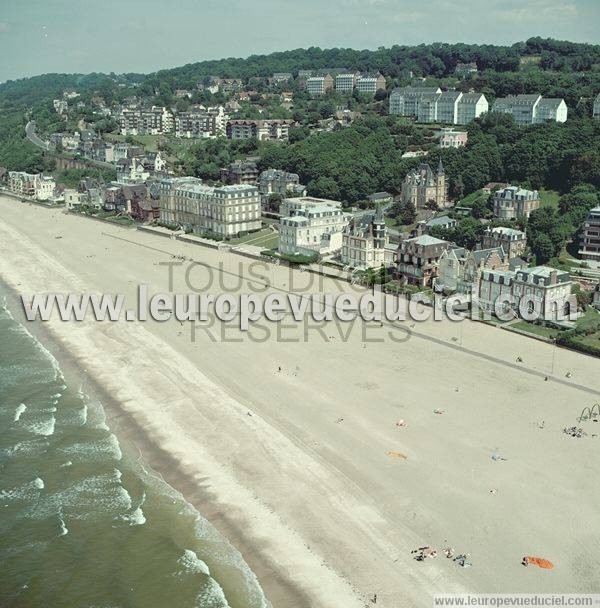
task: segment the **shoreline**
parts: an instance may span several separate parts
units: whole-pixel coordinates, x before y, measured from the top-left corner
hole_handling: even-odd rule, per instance
[[[287,608],[299,608],[312,605],[309,595],[278,571],[276,565],[265,560],[260,551],[260,542],[245,533],[223,506],[208,492],[202,491],[192,476],[184,470],[173,455],[160,447],[104,384],[84,368],[84,363],[66,347],[60,338],[38,321],[31,323],[27,321],[19,305],[20,295],[0,275],[0,286],[6,295],[8,309],[17,322],[23,325],[57,360],[67,382],[78,381],[84,382],[83,389],[86,395],[99,401],[106,416],[106,423],[119,442],[121,449],[131,459],[137,451],[142,460],[144,468],[149,469],[180,494],[216,529],[226,542],[230,544],[240,553],[248,567],[256,577],[270,607],[275,608],[283,605]]]
[[[115,433],[138,445],[155,470],[200,510],[243,554],[273,606],[363,607],[376,594],[381,607],[430,606],[432,594],[471,592],[578,592],[596,584],[576,566],[584,552],[587,559],[595,557],[593,508],[600,494],[588,481],[597,439],[571,440],[561,432],[593,401],[600,366],[596,360],[481,323],[463,323],[459,348],[454,323],[425,322],[402,343],[385,337],[387,329],[369,325],[367,339],[354,333],[334,340],[303,339],[302,327],[294,327],[295,343],[271,334],[268,341],[251,340],[233,327],[220,342],[201,331],[193,341],[178,323],[63,323],[52,319],[45,326],[115,401]],[[10,210],[0,224],[0,269],[21,293],[98,292],[133,294],[139,281],[155,293],[166,287],[159,262],[184,254],[246,275],[249,263],[226,253],[163,240],[156,248],[156,237],[139,232],[121,240],[122,228],[106,233],[99,224],[80,218],[0,200],[0,209]],[[445,543],[471,554],[475,568],[460,569],[448,559],[416,563],[410,553],[415,547]],[[543,580],[519,563],[525,554],[544,554],[561,565]],[[285,268],[268,268],[273,291],[285,288],[290,279]],[[186,290],[182,277],[175,274],[174,293]],[[543,499],[548,487],[560,488],[551,502]],[[523,502],[539,504],[544,514],[522,508]],[[489,457],[498,451],[508,457],[501,465]],[[335,285],[325,278],[323,289],[335,291]],[[543,382],[551,367],[556,366],[551,382]],[[248,289],[245,278],[232,291]],[[398,419],[409,423],[399,430]],[[515,364],[517,353],[525,363]]]

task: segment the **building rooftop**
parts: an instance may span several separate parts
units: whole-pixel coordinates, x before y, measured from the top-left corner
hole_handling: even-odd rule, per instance
[[[444,240],[428,235],[423,235],[406,240],[405,242],[411,242],[422,246],[426,246],[442,244],[447,244],[448,242]]]

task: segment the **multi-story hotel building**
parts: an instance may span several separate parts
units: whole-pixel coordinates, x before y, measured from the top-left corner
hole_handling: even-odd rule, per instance
[[[255,186],[245,185],[232,185],[217,187],[206,186],[199,178],[184,177],[160,180],[153,185],[160,202],[160,217],[163,221],[178,224],[200,234],[208,232],[227,237],[235,236],[240,233],[259,229],[261,225],[261,214],[259,193]]]

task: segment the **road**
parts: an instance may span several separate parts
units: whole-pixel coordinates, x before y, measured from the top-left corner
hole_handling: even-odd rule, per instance
[[[36,134],[35,129],[35,121],[29,121],[25,127],[26,135],[30,142],[46,151],[50,151],[51,147],[50,143],[43,140]]]

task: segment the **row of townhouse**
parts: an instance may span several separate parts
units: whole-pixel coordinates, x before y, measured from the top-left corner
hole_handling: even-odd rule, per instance
[[[210,233],[226,237],[231,237],[245,232],[261,229],[261,208],[258,187],[249,185],[231,185],[216,187],[205,185],[200,179],[191,177],[167,178],[157,180],[153,187],[158,197],[160,208],[160,219],[166,222],[177,224],[198,234]]]
[[[394,89],[389,95],[389,113],[393,115],[410,116],[423,123],[467,124],[489,110],[488,101],[483,94],[474,92],[464,93],[457,91],[448,91],[442,92],[439,87],[419,87],[410,86]]]
[[[448,241],[434,237],[429,232],[433,226],[453,227],[457,221],[446,216],[442,216],[417,227],[416,236],[402,241],[399,245],[397,255],[396,274],[404,283],[417,285],[421,287],[432,287],[436,285],[440,291],[453,292],[458,290],[468,294],[470,289],[460,289],[460,283],[463,278],[464,264],[472,253],[471,259],[476,261],[479,268],[497,268],[499,263],[492,252],[496,254],[507,268],[511,260],[517,260],[521,263],[520,257],[525,253],[527,244],[525,232],[503,227],[487,228],[479,244],[479,250],[486,252],[485,254],[472,252],[454,245]]]
[[[235,119],[227,121],[226,128],[226,136],[230,139],[250,139],[254,138],[260,141],[273,140],[287,140],[289,137],[289,129],[294,124],[294,120],[284,119],[262,119],[258,120],[246,119]]]
[[[565,122],[567,118],[568,109],[564,99],[558,98],[545,98],[538,94],[520,94],[496,99],[492,106],[492,111],[511,115],[518,125],[527,125],[547,122],[548,121]]]
[[[56,188],[56,184],[53,177],[40,174],[30,174],[26,172],[10,171],[8,174],[8,187],[10,191],[18,195],[33,198],[40,201],[47,201],[54,197]]]
[[[361,93],[374,95],[379,90],[385,90],[386,86],[386,81],[384,76],[380,72],[373,73],[361,74],[357,72],[351,72],[343,71],[335,75],[335,78],[329,73],[311,76],[306,79],[306,90],[312,96],[320,96],[335,88],[336,91],[343,93],[350,93],[355,89]]]
[[[83,179],[79,184],[77,189],[64,189],[64,199],[66,208],[70,211],[77,211],[83,206],[129,216],[140,221],[151,221],[159,218],[159,207],[158,200],[151,195],[146,183],[122,183],[117,181],[104,184],[92,179]]]

